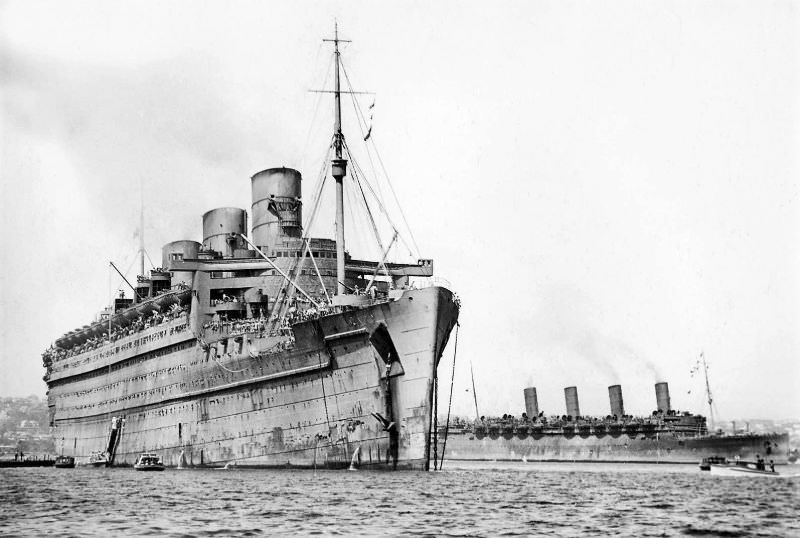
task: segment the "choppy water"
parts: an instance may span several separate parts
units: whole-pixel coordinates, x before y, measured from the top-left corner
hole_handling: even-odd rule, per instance
[[[435,473],[272,470],[168,470],[162,473],[142,473],[127,469],[0,469],[0,536],[80,536],[156,535],[161,536],[352,535],[513,536],[545,535],[568,536],[800,536],[800,477],[786,479],[719,477],[700,472],[696,466],[564,464],[446,464],[446,471]]]

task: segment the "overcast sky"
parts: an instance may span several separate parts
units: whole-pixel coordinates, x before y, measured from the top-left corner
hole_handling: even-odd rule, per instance
[[[269,166],[293,166],[303,173],[307,209],[330,132],[331,102],[307,91],[323,84],[331,52],[320,40],[331,35],[335,17],[348,40],[343,56],[356,89],[375,91],[373,134],[421,251],[463,299],[455,380],[454,413],[473,413],[469,367],[472,362],[481,414],[521,413],[525,386],[536,386],[543,411],[564,414],[563,386],[577,385],[584,414],[608,414],[607,385],[621,382],[627,410],[647,414],[655,407],[654,382],[669,380],[674,407],[705,413],[701,383],[689,373],[701,351],[707,355],[718,412],[724,417],[800,418],[800,217],[798,149],[798,40],[800,21],[797,2],[600,1],[500,2],[0,2],[0,172],[2,176],[0,279],[0,395],[45,394],[40,354],[59,335],[90,322],[119,283],[108,274],[109,259],[126,270],[135,264],[140,188],[144,187],[146,249],[157,266],[162,244],[177,239],[201,239],[201,214],[217,206],[251,207],[249,176]],[[446,395],[453,355],[452,339],[439,370]],[[353,145],[361,138],[352,115],[345,116],[344,131]],[[333,235],[325,213],[317,235]]]

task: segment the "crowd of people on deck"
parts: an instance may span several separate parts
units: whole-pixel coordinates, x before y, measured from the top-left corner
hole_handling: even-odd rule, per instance
[[[237,303],[244,302],[244,300],[235,295],[231,295],[223,294],[221,298],[213,299],[211,301],[211,306],[217,306],[221,304],[230,303]]]
[[[471,421],[458,417],[451,420],[451,425],[470,429],[475,427],[492,428],[499,428],[520,427],[534,425],[539,425],[546,428],[559,428],[567,426],[608,426],[612,425],[620,427],[634,426],[638,427],[651,424],[655,425],[660,424],[660,416],[656,415],[649,417],[640,417],[628,415],[619,416],[615,415],[609,415],[605,417],[596,417],[564,415],[547,417],[542,411],[536,416],[529,417],[525,412],[520,417],[516,417],[512,414],[505,414],[499,417],[490,417],[482,416]]]
[[[128,326],[117,328],[112,326],[110,332],[104,332],[99,336],[91,336],[83,342],[66,349],[54,345],[47,349],[42,355],[44,365],[48,366],[54,362],[66,359],[84,352],[97,349],[106,344],[134,334],[140,331],[174,320],[188,311],[188,307],[182,307],[174,303],[166,312],[160,312],[154,308],[151,314],[146,316],[141,315]]]
[[[215,332],[240,333],[252,333],[261,332],[266,329],[266,320],[264,317],[239,319],[228,319],[224,316],[215,316],[214,319],[203,324],[203,329]]]
[[[280,328],[288,330],[292,325],[306,321],[317,319],[335,312],[334,307],[326,303],[321,303],[319,308],[312,306],[304,310],[300,310],[298,307],[294,306],[289,309],[283,319]]]
[[[189,308],[172,305],[168,311],[163,313],[154,308],[150,315],[141,315],[126,327],[112,327],[110,333],[104,332],[99,336],[93,336],[80,343],[68,348],[52,346],[42,354],[44,366],[48,366],[54,362],[66,359],[84,352],[100,348],[105,344],[167,322],[172,320],[186,312]],[[347,307],[336,307],[322,298],[318,298],[318,306],[314,306],[306,297],[291,297],[290,306],[272,333],[292,337],[291,327],[296,324],[326,316],[337,312]],[[262,333],[268,329],[267,320],[261,311],[258,318],[237,319],[228,319],[224,313],[203,324],[203,329],[215,332],[232,333]],[[378,291],[374,285],[367,291],[355,286],[352,291],[356,295],[368,295],[374,301],[385,297],[385,292]],[[221,299],[212,299],[212,305],[243,302],[242,298],[232,295],[223,294]],[[187,285],[180,283],[180,289],[188,289]],[[273,316],[270,321],[275,322],[278,316]],[[407,285],[401,289],[410,289]]]

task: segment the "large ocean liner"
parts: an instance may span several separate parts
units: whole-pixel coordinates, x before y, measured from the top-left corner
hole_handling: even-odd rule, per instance
[[[788,433],[751,433],[747,431],[736,431],[732,434],[709,430],[706,416],[673,409],[667,382],[655,384],[656,408],[650,416],[633,416],[625,413],[621,385],[608,386],[610,414],[597,417],[582,415],[576,386],[565,387],[565,415],[547,415],[540,409],[535,386],[523,390],[525,409],[519,416],[483,417],[473,420],[458,418],[448,425],[438,428],[438,443],[444,447],[444,458],[451,460],[622,462],[639,463],[697,463],[703,458],[714,456],[755,460],[757,455],[778,463],[797,461],[797,450],[790,450]]]
[[[336,240],[308,237],[302,217],[301,173],[291,168],[269,168],[252,176],[252,227],[248,238],[247,211],[228,207],[210,210],[202,216],[203,241],[178,240],[162,247],[162,266],[145,273],[143,263],[130,300],[121,295],[95,322],[61,336],[43,355],[52,428],[59,452],[84,464],[132,465],[141,453],[156,453],[170,466],[344,466],[354,463],[373,468],[428,469],[430,457],[434,388],[437,366],[459,314],[459,300],[449,289],[433,280],[433,260],[421,259],[416,263],[387,263],[387,255],[399,236],[396,227],[391,242],[382,242],[370,212],[371,229],[384,255],[379,262],[354,259],[345,248],[345,178],[365,200],[370,187],[354,161],[342,132],[341,97],[345,92],[340,83],[341,60],[338,33],[334,36],[335,88],[335,125],[326,163],[320,176],[310,219],[316,215],[328,168],[335,183]]]

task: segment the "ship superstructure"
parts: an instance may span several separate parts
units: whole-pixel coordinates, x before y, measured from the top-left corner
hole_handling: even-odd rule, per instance
[[[432,418],[433,387],[437,366],[459,312],[459,300],[445,287],[431,284],[433,260],[404,264],[352,259],[345,248],[343,184],[347,175],[348,155],[341,124],[338,29],[335,38],[335,122],[330,167],[336,186],[336,239],[312,238],[304,234],[301,172],[285,167],[267,169],[252,175],[251,229],[245,209],[228,207],[207,211],[202,218],[203,241],[181,240],[163,245],[162,266],[138,277],[130,300],[121,296],[96,322],[65,334],[43,355],[53,431],[60,450],[82,463],[99,450],[114,464],[133,464],[140,453],[158,453],[166,465],[346,466],[353,460],[367,467],[428,469]]]

